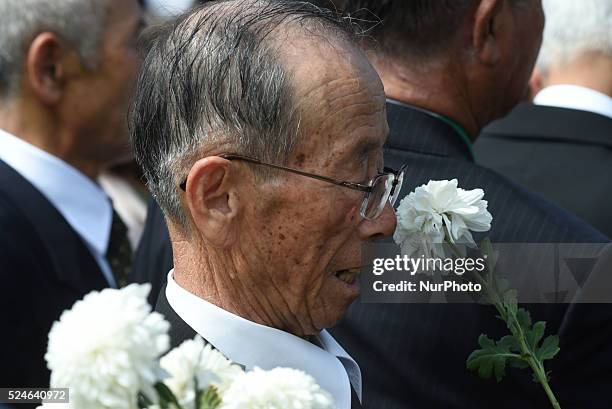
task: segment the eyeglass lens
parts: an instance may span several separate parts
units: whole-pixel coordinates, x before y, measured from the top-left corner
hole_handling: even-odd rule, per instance
[[[374,181],[371,192],[366,196],[362,210],[362,215],[364,218],[372,220],[379,216],[382,212],[386,203],[386,199],[389,197],[389,193],[391,189],[394,175],[379,175]]]

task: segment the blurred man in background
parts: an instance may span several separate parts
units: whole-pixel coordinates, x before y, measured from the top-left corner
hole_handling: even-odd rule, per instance
[[[51,325],[61,313],[88,292],[110,286],[120,286],[126,281],[131,261],[131,251],[123,223],[116,215],[111,202],[95,181],[102,170],[115,161],[128,157],[126,116],[130,90],[139,66],[137,39],[143,25],[142,10],[138,0],[25,0],[15,1],[1,0],[0,5],[0,261],[0,309],[2,328],[0,343],[0,387],[43,387],[49,384],[49,375],[43,358]]]
[[[536,94],[533,103],[520,104],[510,115],[486,128],[475,149],[479,163],[491,168],[529,187],[584,219],[607,235],[612,238],[612,197],[609,177],[612,173],[612,0],[546,0],[544,4],[547,19],[542,49],[532,80],[532,87]]]

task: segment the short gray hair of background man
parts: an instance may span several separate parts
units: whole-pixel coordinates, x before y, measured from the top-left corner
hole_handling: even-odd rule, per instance
[[[612,86],[609,81],[612,76],[612,0],[543,0],[543,5],[546,17],[546,22],[542,45],[532,80],[533,94],[550,84],[580,84],[612,96]]]
[[[41,31],[49,31],[57,34],[74,47],[89,65],[95,65],[98,54],[98,49],[104,34],[104,26],[108,12],[109,2],[105,0],[93,0],[89,1],[75,0],[1,0],[0,5],[0,98],[18,92],[18,85],[27,48],[33,37]]]

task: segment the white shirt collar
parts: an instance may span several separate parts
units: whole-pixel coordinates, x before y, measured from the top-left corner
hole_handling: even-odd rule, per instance
[[[258,324],[224,310],[194,295],[182,288],[174,281],[171,270],[167,278],[166,296],[169,304],[180,317],[199,334],[232,361],[245,366],[248,371],[256,366],[268,370],[277,367],[287,367],[302,370],[312,376],[322,388],[331,394],[338,409],[351,409],[351,383],[361,400],[361,374],[358,365],[327,331],[322,331],[318,338],[322,348],[284,331]]]
[[[536,95],[533,101],[535,105],[541,105],[558,107],[586,111],[598,114],[612,118],[612,97],[594,90],[584,87],[573,85],[554,85],[543,89]]]
[[[62,215],[74,230],[99,254],[104,255],[107,249],[112,221],[112,205],[108,197],[100,187],[79,171],[70,165],[56,157],[0,129],[0,159],[10,166],[41,192]]]

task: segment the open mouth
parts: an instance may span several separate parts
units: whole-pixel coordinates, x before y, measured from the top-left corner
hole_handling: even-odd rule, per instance
[[[352,267],[354,268],[345,269],[335,272],[334,276],[338,279],[350,285],[354,284],[361,270],[361,267]]]

